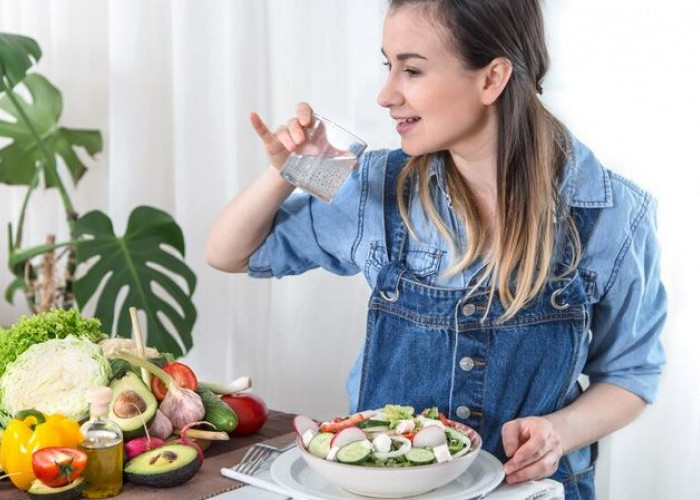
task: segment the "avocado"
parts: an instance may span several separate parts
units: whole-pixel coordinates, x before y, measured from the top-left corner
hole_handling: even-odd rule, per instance
[[[119,425],[123,433],[125,441],[145,434],[144,423],[146,427],[154,420],[158,406],[157,401],[147,386],[143,383],[139,377],[132,372],[127,372],[123,377],[113,380],[110,386],[113,392],[112,399],[109,409],[109,418]]]
[[[31,500],[76,500],[81,498],[84,485],[84,478],[80,477],[69,484],[61,487],[54,488],[46,485],[37,479],[32,482],[27,492]]]
[[[194,447],[180,444],[170,444],[146,452],[130,460],[124,467],[124,474],[128,481],[137,484],[151,487],[166,488],[180,485],[191,479],[202,466],[197,451]]]

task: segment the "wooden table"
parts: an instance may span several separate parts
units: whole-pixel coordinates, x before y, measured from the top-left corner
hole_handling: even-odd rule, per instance
[[[149,488],[125,483],[122,493],[115,498],[123,500],[193,500],[210,498],[225,492],[240,488],[243,484],[221,476],[220,471],[221,467],[229,467],[239,462],[250,445],[257,442],[268,441],[274,445],[287,444],[293,437],[293,430],[292,423],[294,415],[270,410],[267,421],[261,430],[254,435],[243,437],[232,437],[230,441],[215,441],[205,452],[205,461],[200,471],[188,482],[178,487],[163,489]],[[9,480],[5,480],[0,483],[0,500],[24,500],[29,498],[25,492],[16,489]]]

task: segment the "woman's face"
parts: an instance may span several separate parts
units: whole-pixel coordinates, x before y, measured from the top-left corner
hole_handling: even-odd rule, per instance
[[[397,130],[401,137],[401,146],[406,153],[413,156],[444,150],[458,150],[468,146],[485,126],[486,118],[486,108],[480,100],[478,70],[468,70],[448,42],[448,32],[429,17],[421,7],[405,7],[398,9],[391,9],[385,19],[382,50],[386,58],[389,70],[385,84],[378,96],[378,104],[389,109],[391,115],[397,122]]]

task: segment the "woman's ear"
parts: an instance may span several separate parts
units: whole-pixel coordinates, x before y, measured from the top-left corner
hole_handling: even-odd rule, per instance
[[[490,105],[496,102],[506,86],[512,74],[512,64],[509,59],[502,57],[497,57],[486,66],[480,70],[482,73],[481,92],[481,100],[483,105]]]

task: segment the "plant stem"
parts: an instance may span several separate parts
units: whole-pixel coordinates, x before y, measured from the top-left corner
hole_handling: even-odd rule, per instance
[[[26,210],[31,195],[36,186],[36,179],[38,175],[38,170],[32,184],[32,185],[28,187],[27,192],[23,201],[18,221],[17,231],[16,233],[14,245],[17,248],[21,247],[21,243],[23,235],[23,226],[25,218]]]
[[[55,181],[64,205],[71,235],[73,231],[73,224],[76,217],[72,203],[66,189],[61,180],[57,172],[55,156],[50,152],[43,141],[29,118],[20,104],[10,85],[8,85],[7,77],[3,77],[5,84],[5,91],[8,97],[16,109],[21,119],[29,130],[44,156],[47,163],[56,174]]]

